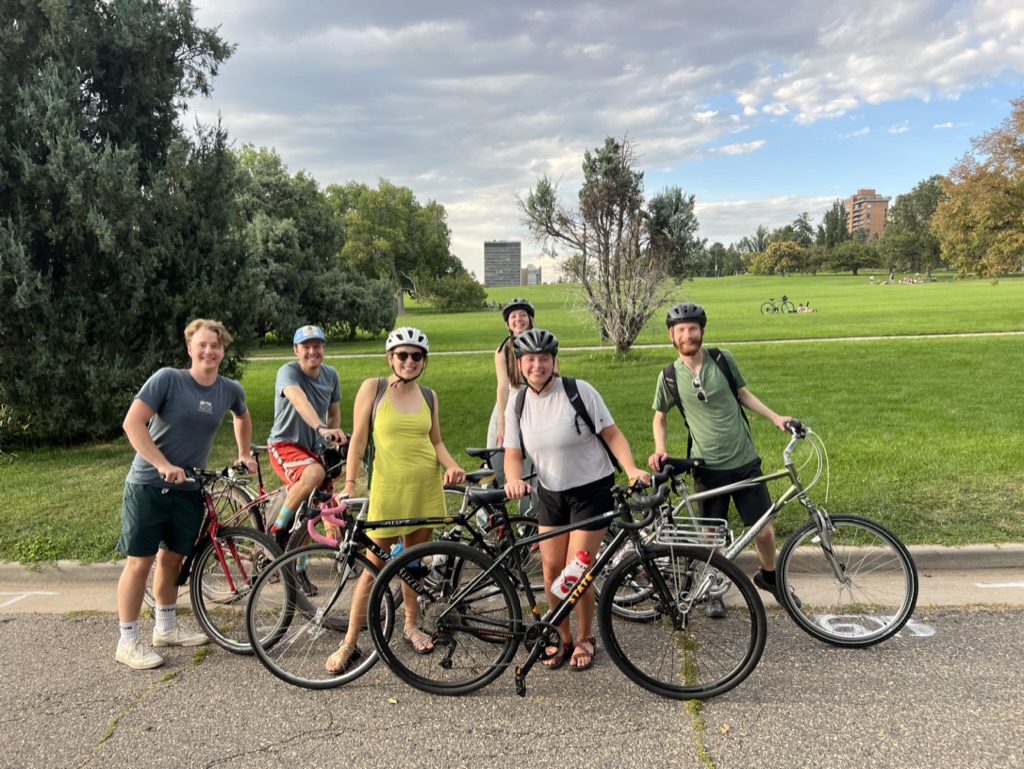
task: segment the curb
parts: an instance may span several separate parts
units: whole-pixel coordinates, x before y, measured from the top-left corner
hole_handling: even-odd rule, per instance
[[[961,571],[989,569],[1024,569],[1024,544],[1014,543],[1005,543],[993,545],[969,545],[957,547],[947,547],[931,545],[908,546],[919,572],[948,571]],[[28,566],[15,562],[0,562],[0,584],[33,584],[37,585],[103,582],[117,582],[124,565],[124,560],[115,562],[83,564],[76,561],[60,561],[48,564]],[[745,570],[756,570],[757,565],[756,554],[750,549],[737,556],[736,563]]]

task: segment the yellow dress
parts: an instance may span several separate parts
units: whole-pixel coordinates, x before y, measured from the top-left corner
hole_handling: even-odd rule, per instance
[[[421,407],[416,414],[405,414],[394,408],[387,392],[379,405],[374,419],[373,438],[375,449],[373,464],[373,476],[368,515],[368,522],[442,516],[445,512],[441,467],[429,435],[433,417],[428,405],[421,397]],[[366,532],[372,537],[393,537],[407,534],[423,526],[401,526],[370,529]]]

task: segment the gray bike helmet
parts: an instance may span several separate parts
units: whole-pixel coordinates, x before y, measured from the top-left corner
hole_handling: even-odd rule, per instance
[[[531,302],[523,298],[514,298],[507,303],[502,309],[503,320],[507,323],[509,316],[513,311],[520,310],[525,310],[528,314],[532,321],[535,316],[535,311]]]
[[[392,331],[389,335],[386,341],[386,352],[391,352],[394,348],[405,345],[409,345],[418,347],[426,353],[429,353],[429,344],[427,336],[418,329],[410,327],[401,327]]]
[[[524,332],[514,338],[514,348],[516,359],[526,354],[533,354],[550,353],[556,357],[558,353],[558,340],[552,333],[546,330],[534,328]]]
[[[704,308],[697,304],[690,302],[686,302],[677,304],[669,310],[666,319],[666,325],[669,329],[674,325],[683,322],[688,322],[693,321],[698,323],[702,329],[706,326],[707,318]]]

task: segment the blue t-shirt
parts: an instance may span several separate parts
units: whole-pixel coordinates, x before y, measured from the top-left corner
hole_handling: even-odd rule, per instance
[[[280,367],[275,381],[275,416],[268,443],[291,442],[313,452],[317,449],[321,439],[316,430],[305,422],[285,395],[283,390],[292,385],[298,386],[304,393],[320,419],[326,424],[329,404],[341,401],[340,381],[336,369],[321,363],[319,376],[315,378],[307,376],[302,370],[299,361],[292,361]]]
[[[147,427],[154,442],[170,463],[186,469],[192,467],[205,468],[214,439],[226,413],[230,410],[236,417],[245,414],[247,410],[244,390],[238,382],[219,375],[211,386],[200,385],[186,369],[162,368],[147,380],[136,397],[156,412]],[[184,490],[198,488],[198,483],[173,484],[164,481],[155,467],[137,453],[133,461],[126,480],[131,483]]]

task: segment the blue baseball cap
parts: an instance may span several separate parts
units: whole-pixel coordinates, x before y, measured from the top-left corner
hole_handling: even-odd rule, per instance
[[[326,341],[324,334],[320,327],[313,325],[305,325],[296,330],[293,339],[293,345],[310,340],[315,340]]]

